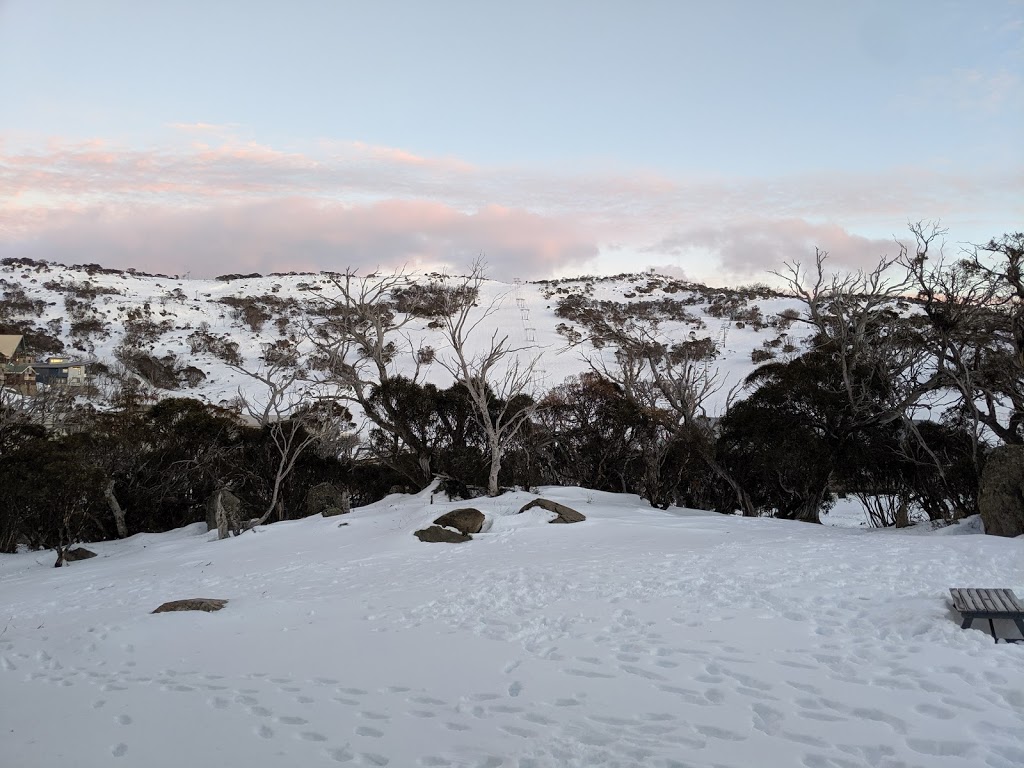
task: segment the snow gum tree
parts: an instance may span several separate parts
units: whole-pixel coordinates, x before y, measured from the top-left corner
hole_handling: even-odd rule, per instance
[[[489,459],[487,491],[491,497],[499,495],[499,479],[504,451],[520,430],[533,416],[538,406],[532,395],[534,371],[541,355],[529,355],[529,346],[513,346],[508,335],[496,328],[475,352],[471,342],[475,342],[481,328],[501,307],[506,296],[499,295],[482,307],[476,307],[476,300],[486,280],[485,267],[481,259],[473,264],[470,274],[461,280],[447,295],[448,307],[440,323],[451,353],[440,361],[445,368],[466,390],[473,405],[474,414],[485,436]]]
[[[324,384],[332,386],[341,400],[355,405],[376,428],[391,436],[400,447],[415,454],[419,470],[418,482],[423,487],[433,479],[432,455],[429,445],[402,409],[400,399],[381,395],[407,384],[417,385],[421,374],[434,360],[433,350],[415,347],[407,330],[411,323],[434,317],[440,306],[437,300],[427,302],[410,300],[410,289],[415,285],[405,273],[360,275],[353,269],[331,277],[332,294],[313,299],[310,308],[312,318],[306,333],[314,348],[309,367],[317,372]],[[411,361],[412,376],[400,374],[397,364],[400,357]]]

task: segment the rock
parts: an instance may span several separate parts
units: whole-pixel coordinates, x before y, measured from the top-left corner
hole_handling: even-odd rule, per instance
[[[986,534],[1010,537],[1024,535],[1024,445],[1004,445],[993,450],[987,458],[981,480],[978,506]]]
[[[54,567],[61,567],[64,563],[68,563],[91,558],[98,556],[95,553],[82,547],[77,547],[73,549],[58,548],[57,559]]]
[[[470,508],[461,508],[446,513],[434,520],[434,525],[453,528],[466,535],[477,533],[481,531],[485,518],[483,513],[476,509]]]
[[[95,553],[82,547],[75,547],[77,548],[67,550],[64,556],[66,561],[77,561],[92,558],[97,556]]]
[[[224,599],[195,598],[168,602],[163,604],[153,611],[154,614],[166,612],[189,611],[215,612],[220,610],[227,604],[228,600]]]
[[[470,541],[472,536],[454,531],[435,525],[424,529],[416,531],[414,534],[420,541],[431,543],[460,543]]]
[[[341,491],[331,483],[324,482],[311,487],[307,492],[303,503],[305,516],[320,514],[326,517],[349,513],[350,509],[349,493],[346,489]]]
[[[538,498],[528,503],[520,510],[520,514],[532,508],[538,507],[554,513],[559,516],[548,522],[564,524],[581,522],[586,520],[585,516],[569,507],[543,498]]]

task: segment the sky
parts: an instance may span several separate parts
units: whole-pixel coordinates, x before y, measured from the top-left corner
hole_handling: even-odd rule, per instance
[[[494,277],[505,280],[657,270],[713,284],[762,282],[785,261],[810,260],[816,247],[829,251],[835,267],[858,269],[894,253],[910,221],[941,221],[950,253],[1024,226],[1024,2],[1020,0],[804,0],[472,1],[230,0],[153,3],[128,0],[0,0],[0,257],[18,256],[205,277],[226,273],[360,268],[457,269],[483,253]]]

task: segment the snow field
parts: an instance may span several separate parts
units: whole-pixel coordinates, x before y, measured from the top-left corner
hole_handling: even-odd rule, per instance
[[[281,523],[222,542],[211,541],[203,525],[91,546],[101,557],[53,570],[50,552],[0,556],[0,752],[7,767],[338,765],[539,767],[548,766],[828,766],[1017,767],[1024,763],[1024,644],[994,644],[984,631],[962,630],[945,593],[949,586],[1024,587],[1024,556],[1019,539],[848,529],[651,508],[636,497],[551,487],[543,495],[579,509],[589,520],[575,525],[549,525],[543,510],[513,515],[533,495],[520,493],[469,502],[430,503],[430,494],[394,496],[341,517]],[[487,529],[466,545],[423,544],[410,534],[445,511],[473,505],[488,514]],[[148,613],[165,600],[203,596],[231,600],[220,613]]]

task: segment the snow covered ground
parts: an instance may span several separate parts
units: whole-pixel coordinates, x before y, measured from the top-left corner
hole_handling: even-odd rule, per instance
[[[488,530],[466,544],[424,544],[410,534],[443,512],[467,503],[430,503],[430,495],[394,496],[344,517],[281,523],[227,541],[211,541],[202,524],[170,533],[92,545],[100,557],[54,570],[52,553],[0,555],[0,764],[10,768],[129,766],[458,766],[734,766],[1019,768],[1024,762],[1024,644],[995,644],[983,630],[962,630],[948,603],[948,586],[1001,586],[1024,592],[1023,542],[971,534],[976,525],[907,532],[867,530],[652,509],[638,498],[576,489],[545,489],[545,495],[586,513],[586,523],[548,526],[542,510],[512,516],[531,496],[523,492],[471,503],[488,513]],[[202,596],[231,600],[220,613],[149,613],[163,601]]]

